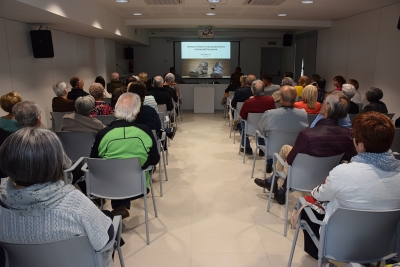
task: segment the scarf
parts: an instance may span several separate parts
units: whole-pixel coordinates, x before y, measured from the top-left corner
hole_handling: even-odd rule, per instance
[[[358,154],[351,159],[351,162],[354,162],[370,164],[374,165],[377,168],[384,171],[391,172],[400,172],[400,161],[394,158],[392,151],[389,149],[387,152],[381,153],[362,152]]]
[[[35,216],[40,216],[50,211],[56,207],[66,195],[76,189],[72,184],[65,185],[64,181],[60,180],[53,183],[49,182],[40,184],[35,184],[23,189],[15,189],[14,184],[10,178],[8,178],[3,180],[0,186],[0,200],[5,207],[18,213],[22,216],[30,215]]]

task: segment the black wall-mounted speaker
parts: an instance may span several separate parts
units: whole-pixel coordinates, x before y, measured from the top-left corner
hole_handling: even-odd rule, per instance
[[[399,20],[397,26],[397,27],[400,31],[400,17],[399,15]]]
[[[125,59],[128,60],[133,60],[134,58],[134,51],[132,47],[126,47],[125,50]]]
[[[52,39],[52,35],[50,30],[32,30],[30,32],[32,47],[34,58],[52,58],[54,57],[54,53]]]
[[[292,34],[284,34],[283,37],[283,46],[291,46],[292,44],[292,38],[293,38]]]

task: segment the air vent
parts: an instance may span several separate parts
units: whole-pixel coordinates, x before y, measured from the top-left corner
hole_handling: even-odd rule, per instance
[[[183,0],[144,0],[145,3],[149,5],[178,5],[183,4]]]
[[[260,5],[264,6],[279,5],[286,1],[287,0],[245,0],[243,3],[243,5]]]

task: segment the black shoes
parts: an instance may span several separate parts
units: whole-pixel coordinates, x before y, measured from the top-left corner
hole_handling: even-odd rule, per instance
[[[170,128],[166,128],[165,130],[167,137],[171,139],[172,141],[176,133],[176,128],[174,127]]]
[[[277,192],[275,193],[274,194],[274,198],[278,204],[283,205],[286,203],[286,194],[280,194]]]
[[[255,184],[256,184],[260,187],[265,188],[269,191],[271,192],[271,183],[268,182],[268,180],[265,180],[257,178],[254,180]],[[273,194],[274,193],[278,191],[276,186],[274,186],[272,190]]]
[[[245,150],[245,154],[248,155],[253,155],[253,153],[252,148],[247,148],[244,150],[245,149],[241,147],[240,149],[240,153],[241,151],[243,153]]]
[[[260,148],[259,151],[258,155],[261,157],[265,155],[265,154]]]
[[[272,165],[268,164],[266,166],[266,172],[268,173],[272,173]]]

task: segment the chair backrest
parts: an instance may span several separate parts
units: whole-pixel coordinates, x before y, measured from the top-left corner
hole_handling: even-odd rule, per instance
[[[394,139],[391,146],[391,150],[394,152],[396,152],[400,153],[400,128],[395,128],[395,134]]]
[[[142,170],[140,162],[138,158],[118,159],[108,159],[86,158],[87,165],[89,170],[86,176],[87,194],[103,198],[116,199],[124,199],[137,196],[146,192],[146,183],[145,174]]]
[[[106,126],[112,122],[116,120],[116,119],[114,115],[95,115],[97,116],[92,116],[97,119],[103,123],[103,125],[107,125]]]
[[[258,130],[258,125],[264,113],[248,113],[247,121],[246,125],[245,134],[249,136],[255,136],[256,130]]]
[[[155,130],[152,130],[153,135],[157,143],[157,148],[159,154],[161,151],[160,143],[159,139]]]
[[[351,122],[353,121],[355,117],[359,115],[360,114],[348,114]]]
[[[74,112],[50,112],[51,116],[52,116],[51,121],[52,119],[52,132],[61,131],[62,118],[65,114],[69,114]]]
[[[90,157],[91,148],[94,142],[95,138],[92,132],[56,132],[56,133],[60,140],[63,146],[64,151],[71,160],[73,162],[77,161],[81,157]]]
[[[363,111],[362,110],[362,108],[364,104],[362,103],[356,103],[359,107],[359,112]]]
[[[280,108],[281,106],[281,105],[280,101],[276,101],[278,102],[275,102],[275,106],[276,108]]]
[[[228,98],[232,99],[235,93],[235,91],[229,91],[228,94]]]
[[[244,103],[245,102],[237,102],[235,111],[234,116],[235,121],[236,119],[240,118],[240,112],[242,107]]]
[[[339,164],[340,160],[343,156],[343,154],[327,157],[315,157],[302,153],[296,154],[296,156],[289,171],[288,178],[288,187],[300,191],[310,191],[319,185],[323,183],[329,174],[332,169]]]
[[[165,125],[165,113],[163,112],[158,111],[159,118],[161,122],[161,126],[163,130],[164,129],[166,128]]]
[[[340,262],[377,262],[395,256],[399,251],[399,230],[400,210],[382,211],[384,210],[374,211],[364,211],[339,208],[330,217],[326,226],[321,229],[321,237],[323,231],[325,238],[322,244],[323,250],[323,254],[329,259],[334,259]]]
[[[103,98],[103,101],[108,104],[111,105],[112,99],[113,98]]]
[[[166,104],[162,104],[164,105],[157,105],[158,109],[158,112],[163,112],[164,113],[164,117],[167,113],[167,108]]]
[[[0,246],[7,252],[7,262],[9,267],[55,267],[53,266],[62,267],[68,267],[72,266],[77,267],[88,267],[103,266],[101,262],[98,258],[100,254],[96,255],[94,250],[87,237],[80,235],[82,236],[73,237],[65,240],[41,244],[19,244],[0,242]]]
[[[391,121],[392,117],[393,119],[394,113],[385,113],[387,114],[383,114],[386,115]]]
[[[319,114],[307,114],[308,122],[310,126],[314,120],[315,120],[318,115]]]
[[[289,145],[293,146],[296,140],[299,133],[300,132],[293,132],[275,131],[271,131],[267,140],[267,148],[266,155],[271,156],[275,153],[279,152],[283,145]]]

